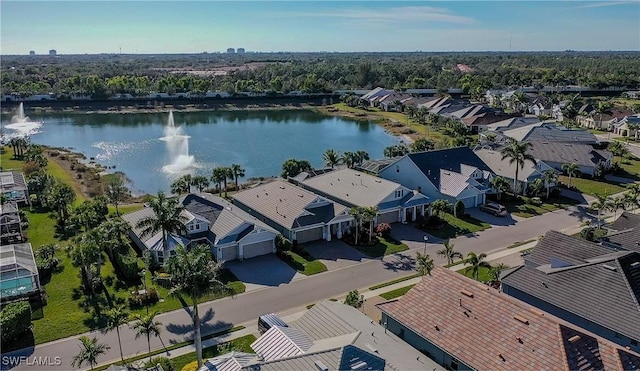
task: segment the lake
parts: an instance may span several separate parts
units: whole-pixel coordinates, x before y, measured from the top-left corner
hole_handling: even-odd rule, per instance
[[[226,111],[204,112],[174,112],[175,127],[181,127],[181,134],[188,136],[188,151],[195,161],[194,166],[188,173],[210,177],[212,168],[237,163],[245,168],[245,180],[252,177],[280,175],[282,163],[288,158],[306,159],[315,167],[323,167],[322,154],[330,148],[340,152],[366,150],[372,158],[382,158],[384,148],[398,142],[397,138],[385,132],[383,128],[373,123],[328,116],[306,110],[286,111]],[[130,186],[134,193],[155,193],[159,190],[169,191],[169,185],[181,174],[163,172],[163,167],[172,163],[175,157],[169,147],[170,141],[162,140],[168,119],[169,113],[129,114],[56,114],[41,116],[31,114],[31,120],[44,122],[37,132],[30,137],[34,143],[69,148],[81,153],[105,166],[116,166],[109,171],[123,171],[132,182]],[[9,124],[8,117],[3,117],[3,125]]]

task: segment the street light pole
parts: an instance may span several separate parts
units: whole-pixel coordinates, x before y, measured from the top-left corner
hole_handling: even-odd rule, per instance
[[[142,269],[141,273],[144,286],[145,296],[145,303],[147,317],[149,315],[148,300],[148,295],[146,281],[146,269]]]
[[[424,255],[426,255],[426,251],[427,247],[428,236],[425,235],[423,238],[424,242]]]

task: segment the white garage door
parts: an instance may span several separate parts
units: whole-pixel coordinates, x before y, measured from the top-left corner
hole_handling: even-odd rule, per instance
[[[378,224],[383,223],[394,223],[399,221],[398,217],[399,213],[396,211],[392,212],[383,213],[378,215],[377,220]]]
[[[316,228],[302,231],[296,232],[296,240],[299,244],[308,242],[312,241],[321,240],[323,237],[323,227],[318,227],[320,228]]]
[[[470,197],[462,199],[461,200],[465,206],[465,208],[471,208],[475,207],[475,201],[476,197],[475,196],[471,196],[473,197]]]
[[[273,240],[268,240],[251,244],[247,244],[243,246],[243,255],[244,259],[248,259],[254,257],[269,254],[273,252]]]
[[[230,247],[226,247],[221,249],[221,260],[224,261],[229,261],[236,260],[237,258],[237,246],[232,246]]]

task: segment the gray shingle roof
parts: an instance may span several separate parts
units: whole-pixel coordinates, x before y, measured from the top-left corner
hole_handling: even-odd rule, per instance
[[[581,166],[594,166],[600,162],[604,162],[608,159],[612,158],[612,154],[604,150],[596,150],[590,144],[570,143],[549,142],[539,141],[531,141],[532,146],[528,152],[535,158],[544,161],[560,163],[575,163]]]
[[[613,230],[620,231],[638,227],[640,229],[640,214],[634,214],[627,212],[623,212],[614,222],[606,227]]]
[[[234,202],[238,202],[259,213],[285,228],[290,229],[329,221],[338,215],[346,211],[347,207],[329,200],[292,184],[281,180],[274,181],[243,191],[233,195]]]
[[[577,143],[594,144],[598,143],[598,141],[594,134],[582,129],[569,129],[558,125],[547,123],[542,123],[540,124],[532,125],[516,129],[504,131],[504,135],[518,141],[536,141],[559,142],[566,142]]]
[[[302,184],[307,188],[318,191],[342,202],[348,205],[354,205],[364,207],[378,206],[383,200],[391,195],[398,189],[403,189],[405,194],[413,191],[394,182],[351,169],[346,168],[310,178],[303,181]]]
[[[615,232],[603,238],[602,240],[620,247],[622,249],[630,251],[635,251],[640,253],[640,225],[638,227],[631,229]]]
[[[516,165],[509,163],[509,158],[502,159],[502,154],[498,151],[486,149],[480,149],[475,151],[475,153],[495,174],[508,179],[515,179]],[[518,168],[518,180],[527,179],[532,176],[539,175],[540,173],[537,169],[536,165],[530,161],[525,161],[523,168]]]
[[[514,288],[543,301],[636,340],[640,340],[640,254],[632,252],[624,252],[612,253],[612,249],[555,232],[549,232],[534,249],[532,254],[526,257],[524,266],[509,273],[502,280],[503,285]]]
[[[140,238],[142,242],[144,242],[152,237],[150,235],[142,237],[142,228],[137,228],[137,223],[141,220],[151,217],[153,217],[156,215],[150,207],[145,207],[145,208],[129,213],[121,215],[121,217],[124,221],[128,223],[133,232]]]
[[[518,117],[514,118],[510,118],[497,122],[487,125],[488,130],[493,131],[502,131],[515,129],[531,125],[540,123],[539,119],[535,117]]]

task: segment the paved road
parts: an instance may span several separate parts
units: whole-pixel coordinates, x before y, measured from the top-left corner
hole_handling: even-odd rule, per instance
[[[246,293],[233,298],[226,298],[200,305],[200,312],[203,316],[203,334],[214,332],[222,328],[252,320],[265,313],[282,311],[287,309],[305,305],[322,299],[338,296],[356,288],[365,288],[374,284],[414,273],[415,253],[424,249],[423,233],[409,226],[399,225],[394,228],[394,234],[400,234],[410,247],[409,251],[387,257],[380,260],[369,260],[358,264],[290,282],[275,288],[267,288]],[[527,219],[512,225],[495,227],[476,235],[458,238],[454,241],[457,250],[465,254],[470,251],[481,252],[489,252],[498,250],[515,242],[536,238],[551,229],[561,230],[579,224],[584,214],[578,207],[568,210],[561,210],[539,217]],[[79,351],[77,337],[72,337],[37,346],[28,356],[29,365],[25,361],[13,369],[20,370],[68,370],[72,359]],[[166,345],[186,340],[191,336],[190,314],[184,309],[158,315],[157,319],[165,325],[160,338]],[[125,327],[120,330],[125,357],[147,352],[146,339],[135,339],[132,331]],[[111,346],[110,351],[99,358],[99,363],[119,360],[118,342],[115,332],[103,333],[96,331],[88,335],[98,337],[100,341]],[[61,357],[60,365],[33,365],[34,357],[48,357]],[[435,253],[442,245],[428,244],[427,249],[438,265],[445,261]],[[152,349],[162,348],[161,341],[154,338],[151,342]]]

